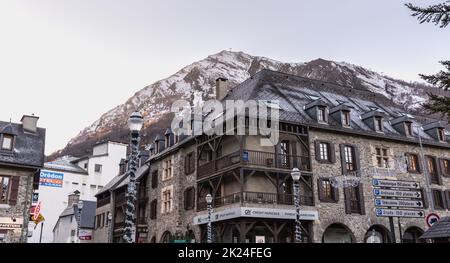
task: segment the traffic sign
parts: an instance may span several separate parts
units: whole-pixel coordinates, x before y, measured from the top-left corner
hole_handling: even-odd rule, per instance
[[[381,197],[383,196],[388,197],[392,197],[411,198],[421,198],[422,196],[421,192],[419,191],[415,191],[395,190],[391,190],[385,189],[375,188],[374,187],[373,192],[376,197]]]
[[[424,214],[423,210],[406,210],[388,209],[376,208],[376,216],[379,217],[403,217],[416,218],[420,218],[424,216]]]
[[[426,220],[427,225],[430,227],[438,221],[439,221],[440,218],[439,215],[438,215],[434,213],[431,213],[427,215]]]
[[[384,199],[376,199],[374,200],[375,206],[379,206],[398,207],[406,207],[417,208],[421,208],[423,207],[423,203],[422,201],[404,200]]]
[[[412,181],[405,181],[389,180],[373,179],[372,182],[373,186],[380,187],[402,188],[411,188],[418,189],[420,188],[420,184],[416,182]]]

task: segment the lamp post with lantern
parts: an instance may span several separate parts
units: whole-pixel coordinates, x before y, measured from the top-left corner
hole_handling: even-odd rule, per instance
[[[302,241],[301,233],[300,212],[300,195],[299,182],[301,174],[300,170],[297,168],[293,168],[291,172],[291,176],[293,180],[294,201],[294,203],[296,210],[295,231],[295,242],[297,243],[301,243]]]

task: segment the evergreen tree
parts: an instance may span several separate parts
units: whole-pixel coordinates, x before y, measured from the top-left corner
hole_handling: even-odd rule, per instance
[[[443,28],[447,26],[450,22],[450,1],[447,1],[441,4],[433,5],[423,8],[415,6],[410,3],[405,5],[413,12],[412,16],[416,17],[422,23],[427,22],[427,23],[431,22]],[[440,113],[450,121],[450,97],[444,96],[438,96],[428,92],[429,101],[423,105],[425,109],[433,113]],[[450,90],[450,61],[441,61],[440,63],[446,68],[434,75],[429,75],[419,74],[422,79],[435,86],[444,90]]]

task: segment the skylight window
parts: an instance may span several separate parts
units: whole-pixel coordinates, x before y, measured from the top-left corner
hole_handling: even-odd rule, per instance
[[[311,95],[307,95],[307,97],[313,100],[317,100],[321,98],[319,96]]]

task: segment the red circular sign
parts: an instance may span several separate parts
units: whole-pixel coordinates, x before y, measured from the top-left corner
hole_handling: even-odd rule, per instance
[[[427,225],[430,227],[440,219],[439,215],[435,213],[431,213],[427,215],[426,220]]]

